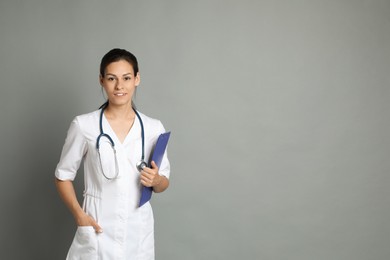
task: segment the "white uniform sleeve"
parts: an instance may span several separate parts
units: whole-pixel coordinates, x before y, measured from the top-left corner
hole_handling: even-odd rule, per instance
[[[76,175],[79,168],[81,162],[85,154],[87,149],[86,140],[80,128],[80,127],[76,117],[72,122],[68,131],[64,146],[63,147],[59,163],[58,164],[55,173],[56,178],[60,180],[69,180],[73,181]]]
[[[159,174],[164,176],[169,179],[170,173],[170,164],[168,158],[168,149],[169,143],[168,141],[168,145],[165,152],[162,160],[161,163],[159,170]],[[160,127],[159,132],[161,133],[165,133],[166,131],[162,123],[160,121],[159,123]]]

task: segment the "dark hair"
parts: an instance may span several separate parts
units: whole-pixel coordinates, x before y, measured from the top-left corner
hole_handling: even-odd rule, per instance
[[[127,61],[130,65],[132,65],[134,73],[134,78],[138,73],[139,71],[137,58],[131,53],[128,51],[124,49],[114,48],[104,55],[101,61],[100,66],[100,76],[104,78],[105,71],[107,66],[112,63],[118,61],[123,60]],[[99,108],[104,108],[108,106],[108,100]],[[135,105],[133,101],[132,100],[132,105],[135,109]]]
[[[128,63],[132,65],[134,72],[134,76],[136,76],[139,71],[137,58],[131,53],[124,49],[123,49],[116,48],[111,50],[103,56],[100,66],[100,75],[103,77],[105,73],[105,70],[108,65],[113,62],[118,62],[116,61],[124,60],[128,62]]]

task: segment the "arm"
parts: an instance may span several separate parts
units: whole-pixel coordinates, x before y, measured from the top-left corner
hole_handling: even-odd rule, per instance
[[[55,183],[59,194],[61,198],[64,202],[67,207],[70,211],[75,219],[77,226],[92,226],[96,232],[101,233],[102,229],[101,228],[92,217],[86,214],[81,207],[77,199],[76,195],[72,181],[67,180],[63,181],[56,178]]]
[[[141,184],[145,186],[146,187],[152,187],[154,192],[159,193],[163,192],[164,191],[168,188],[169,184],[169,179],[162,175],[159,175],[158,170],[158,168],[154,161],[151,162],[152,168],[145,167],[141,173]]]
[[[72,214],[78,226],[92,226],[97,232],[101,232],[101,229],[94,219],[86,214],[78,202],[72,181],[76,175],[83,157],[87,153],[86,142],[79,125],[77,118],[75,118],[72,122],[65,141],[61,155],[60,161],[57,166],[55,174],[56,175],[55,184],[61,198]]]

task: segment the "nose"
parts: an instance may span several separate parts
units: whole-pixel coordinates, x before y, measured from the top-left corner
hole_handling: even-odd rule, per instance
[[[119,90],[124,88],[123,85],[124,83],[122,79],[118,79],[116,82],[115,87],[115,89]]]

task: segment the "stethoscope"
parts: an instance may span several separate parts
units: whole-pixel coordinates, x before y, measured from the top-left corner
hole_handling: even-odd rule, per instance
[[[109,180],[112,180],[117,178],[119,174],[119,169],[117,157],[116,153],[115,144],[111,137],[103,131],[103,115],[104,111],[108,104],[104,104],[101,108],[99,124],[100,129],[100,133],[98,137],[97,136],[96,147],[98,152],[100,165],[101,170],[104,177]],[[115,160],[115,173],[114,177],[108,177],[104,172],[104,171],[101,158],[100,149],[100,140],[103,136],[104,137],[108,139],[111,145],[114,154]],[[141,172],[147,165],[144,159],[144,129],[143,122],[139,114],[134,107],[132,107],[139,121],[141,129],[142,147],[142,154],[141,159],[136,165],[137,171]]]

